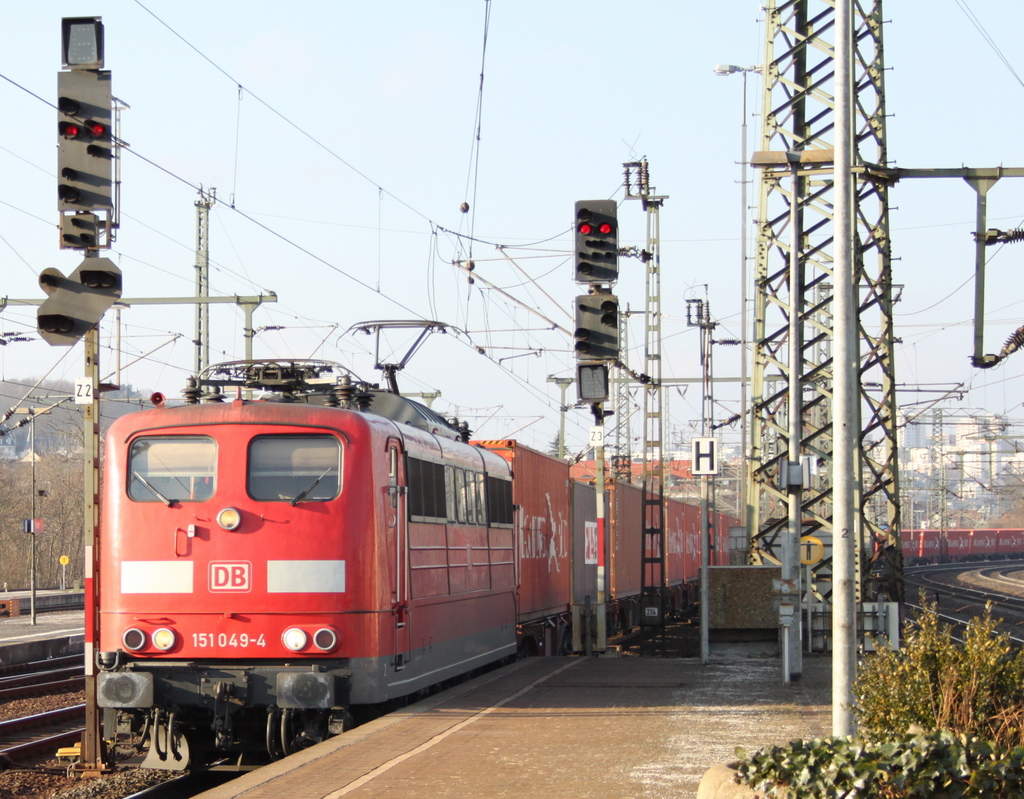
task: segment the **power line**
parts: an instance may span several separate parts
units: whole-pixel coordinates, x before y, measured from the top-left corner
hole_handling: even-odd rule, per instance
[[[1021,78],[972,10],[968,6],[966,0],[955,0],[958,5],[991,48],[1017,81],[1024,87],[1024,82]]]
[[[295,130],[366,181],[429,223],[434,224],[432,220],[426,215],[383,187],[287,116],[265,101],[243,85],[218,64],[148,8],[139,0],[135,0],[136,4],[150,15],[215,69],[236,85],[239,90],[246,93]]]

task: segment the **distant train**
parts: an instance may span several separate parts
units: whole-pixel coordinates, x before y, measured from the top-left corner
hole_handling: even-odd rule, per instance
[[[582,610],[598,601],[598,561],[607,567],[607,630],[635,627],[651,601],[641,601],[642,491],[628,484],[609,485],[607,534],[600,552],[594,486],[573,482],[567,464],[511,441],[468,442],[468,430],[397,394],[354,382],[342,367],[320,362],[245,362],[213,367],[201,385],[189,384],[186,405],[169,408],[157,394],[155,408],[118,418],[107,433],[102,517],[99,544],[99,624],[97,693],[108,741],[148,744],[147,767],[174,768],[230,757],[239,767],[284,755],[348,728],[359,709],[415,695],[436,684],[518,654],[563,654],[581,647]],[[699,510],[668,500],[664,522],[667,591],[657,613],[684,606],[692,599],[699,566]],[[712,563],[726,563],[730,518],[714,516]],[[242,400],[242,390],[267,392],[267,399]],[[226,399],[219,389],[235,387],[240,398]]]
[[[908,566],[948,562],[1017,559],[1024,558],[1024,529],[949,529],[944,532],[936,529],[906,530],[901,531],[901,544],[904,562]]]

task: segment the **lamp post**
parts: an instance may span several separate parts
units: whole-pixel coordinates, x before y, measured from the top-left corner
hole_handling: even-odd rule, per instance
[[[31,625],[35,626],[37,622],[37,597],[36,574],[37,570],[36,557],[36,536],[39,531],[36,528],[36,500],[37,496],[36,477],[35,423],[37,415],[47,412],[50,410],[26,406],[17,408],[14,413],[29,416],[30,457],[31,463],[31,497],[30,524],[31,528],[30,551],[30,591],[31,613]]]
[[[547,382],[556,384],[559,388],[561,393],[560,410],[560,420],[557,451],[559,460],[564,460],[565,456],[565,417],[568,407],[566,404],[566,394],[568,387],[574,383],[574,378],[568,377],[557,377],[550,374],[547,378]]]
[[[752,72],[761,74],[761,66],[740,67],[736,65],[720,64],[713,69],[717,76],[727,76],[739,73],[742,77],[741,138],[741,233],[740,242],[741,268],[740,272],[741,288],[741,309],[740,332],[741,357],[740,374],[740,422],[742,459],[745,465],[749,459],[747,389],[748,384],[747,363],[748,314],[747,307],[747,233],[748,211],[747,187],[748,183],[747,122],[747,74]],[[744,476],[740,481],[740,494],[741,522],[749,537],[750,514],[748,508],[746,480]]]

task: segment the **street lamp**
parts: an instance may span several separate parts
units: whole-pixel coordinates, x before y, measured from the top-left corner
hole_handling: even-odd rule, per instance
[[[748,219],[747,196],[747,168],[748,164],[747,143],[747,74],[751,72],[761,74],[761,66],[742,67],[737,65],[721,64],[714,68],[715,75],[727,76],[739,73],[742,77],[741,140],[741,235],[740,239],[741,257],[741,309],[740,332],[741,355],[740,374],[740,422],[742,459],[744,466],[749,462],[748,425],[747,389],[748,385],[747,362],[748,319],[747,302],[747,223]],[[750,516],[747,498],[747,483],[745,473],[740,482],[740,501],[742,525],[749,536]]]
[[[558,377],[551,375],[547,377],[547,382],[556,384],[559,388],[561,392],[560,413],[560,420],[558,440],[558,458],[563,461],[565,457],[565,417],[568,407],[566,404],[566,394],[568,387],[574,383],[574,379],[570,377]]]

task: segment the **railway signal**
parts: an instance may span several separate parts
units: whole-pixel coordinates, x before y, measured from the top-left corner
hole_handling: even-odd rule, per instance
[[[618,238],[617,207],[614,200],[578,201],[575,206],[575,261],[576,281],[580,283],[609,285],[615,282],[618,276]]]
[[[577,368],[577,383],[579,401],[587,403],[601,403],[607,400],[609,395],[609,387],[608,366],[602,363],[578,363]]]
[[[576,316],[575,347],[577,361],[615,362],[619,357],[619,329],[617,297],[610,294],[589,294],[576,297]]]
[[[58,72],[58,204],[61,212],[112,208],[113,139],[112,132],[112,102],[110,72],[83,69]]]
[[[88,331],[97,325],[105,312],[121,296],[122,286],[121,270],[109,259],[95,257],[84,259],[71,275],[66,278],[58,269],[50,268],[43,270],[39,278],[40,285],[49,296],[39,307],[37,313],[37,326],[40,337],[52,346],[72,346]]]

